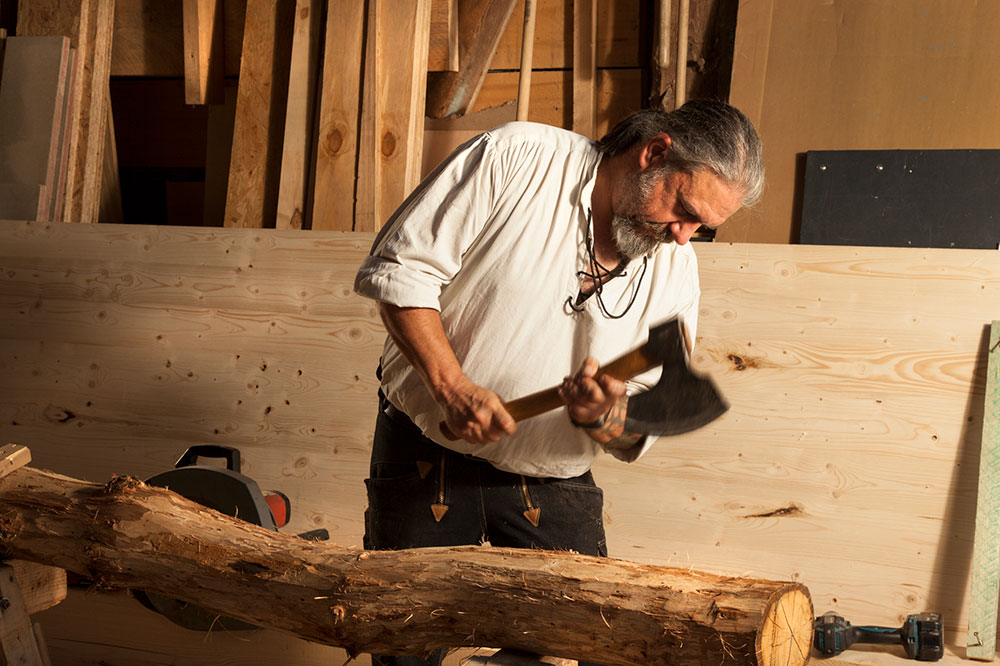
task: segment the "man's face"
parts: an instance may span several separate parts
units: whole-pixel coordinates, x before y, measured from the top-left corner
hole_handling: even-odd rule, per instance
[[[619,251],[629,260],[651,253],[662,243],[686,244],[700,226],[716,228],[741,207],[741,193],[725,183],[716,174],[704,169],[689,173],[663,168],[632,172],[621,182],[612,202],[612,228]]]

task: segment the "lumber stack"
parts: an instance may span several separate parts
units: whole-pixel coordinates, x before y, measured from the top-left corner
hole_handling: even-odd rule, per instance
[[[102,218],[120,222],[120,197],[117,185],[109,86],[115,0],[47,0],[43,2],[19,2],[16,36],[8,37],[0,85],[3,99],[0,103],[0,185],[5,188],[3,214],[14,218],[93,223]]]

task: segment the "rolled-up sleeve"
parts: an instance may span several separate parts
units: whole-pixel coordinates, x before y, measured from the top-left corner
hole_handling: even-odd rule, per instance
[[[421,183],[386,223],[357,273],[354,288],[359,295],[401,307],[420,307],[440,310],[440,293],[462,266],[462,257],[491,218],[494,178],[489,132],[470,140],[458,148]]]

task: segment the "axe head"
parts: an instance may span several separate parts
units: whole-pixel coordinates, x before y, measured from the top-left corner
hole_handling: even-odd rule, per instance
[[[658,383],[648,391],[629,397],[625,427],[625,431],[658,436],[677,435],[697,429],[711,422],[727,411],[728,405],[719,393],[712,379],[696,375],[690,368],[688,362],[688,351],[683,323],[677,318],[673,318],[651,329],[649,339],[644,348],[646,354],[662,362],[662,372]]]

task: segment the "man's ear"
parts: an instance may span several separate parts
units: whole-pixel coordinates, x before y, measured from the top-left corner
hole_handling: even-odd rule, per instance
[[[665,133],[659,133],[650,139],[641,149],[639,155],[639,163],[640,169],[645,170],[651,167],[659,167],[664,165],[670,152],[671,144],[671,139],[669,135]]]

